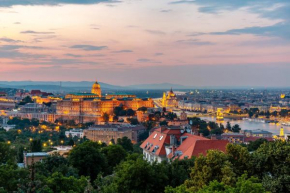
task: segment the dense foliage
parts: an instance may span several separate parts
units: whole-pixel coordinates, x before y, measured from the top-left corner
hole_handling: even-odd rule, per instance
[[[169,193],[187,193],[191,192],[204,193],[216,192],[237,193],[289,192],[290,188],[289,182],[290,176],[290,143],[283,141],[268,142],[259,140],[257,144],[246,147],[230,144],[228,145],[225,153],[211,149],[206,156],[183,160],[175,160],[171,162],[153,163],[149,163],[142,158],[142,154],[133,152],[135,148],[131,149],[133,145],[125,138],[118,141],[118,144],[106,146],[103,144],[87,141],[74,147],[67,159],[58,155],[53,155],[40,162],[34,163],[30,168],[18,168],[16,164],[17,153],[7,143],[0,143],[1,164],[0,165],[0,192],[33,192],[56,193],[61,192],[80,193],[84,192],[107,193],[125,193],[129,192],[144,193],[164,192]],[[248,148],[253,152],[251,154]]]

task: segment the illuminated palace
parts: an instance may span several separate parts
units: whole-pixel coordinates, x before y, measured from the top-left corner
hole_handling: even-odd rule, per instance
[[[162,103],[162,107],[171,108],[177,107],[178,105],[178,103],[177,98],[172,89],[168,92],[167,96],[165,92],[163,94]]]
[[[92,87],[91,93],[79,93],[69,94],[65,96],[65,99],[57,102],[56,110],[56,114],[59,119],[68,120],[74,120],[77,122],[94,122],[101,121],[101,116],[105,113],[112,115],[115,107],[122,106],[126,109],[138,110],[138,108],[143,107],[151,108],[154,107],[153,100],[150,98],[142,99],[138,98],[134,95],[128,95],[124,94],[118,95],[110,95],[102,96],[101,87],[99,83],[96,81]]]

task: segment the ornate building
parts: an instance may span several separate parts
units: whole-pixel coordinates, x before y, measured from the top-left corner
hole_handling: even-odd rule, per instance
[[[93,85],[92,88],[91,93],[97,95],[99,97],[101,97],[101,88],[100,84],[96,81]]]
[[[166,93],[164,92],[162,100],[162,107],[171,108],[177,107],[178,105],[177,97],[176,96],[173,91],[172,88],[171,89],[166,96]]]
[[[77,122],[95,122],[100,121],[103,114],[106,113],[113,116],[114,107],[122,106],[126,109],[138,110],[138,108],[143,107],[151,108],[154,107],[153,100],[150,98],[141,99],[136,97],[135,95],[121,95],[124,97],[120,97],[120,95],[111,95],[108,97],[101,97],[101,89],[100,85],[96,82],[92,88],[92,93],[80,93],[70,94],[66,95],[65,99],[57,102],[56,114],[59,119],[68,120],[74,120]]]

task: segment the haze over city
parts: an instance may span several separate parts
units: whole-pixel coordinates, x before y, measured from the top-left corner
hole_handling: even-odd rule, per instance
[[[116,85],[124,85],[158,83],[166,82],[191,86],[244,86],[289,87],[290,57],[290,2],[286,0],[260,0],[254,1],[246,0],[240,1],[224,0],[220,1],[206,0],[124,0],[120,1],[108,0],[54,0],[48,1],[38,0],[30,1],[16,0],[6,1],[0,0],[0,81],[21,81],[25,80],[40,81],[93,81],[97,78],[103,82]]]

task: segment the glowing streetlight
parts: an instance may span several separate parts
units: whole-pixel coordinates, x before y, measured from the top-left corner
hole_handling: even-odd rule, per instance
[[[42,145],[45,147],[48,145],[45,143]]]
[[[10,145],[11,143],[11,141],[7,141],[7,144]]]
[[[33,138],[30,138],[29,141],[32,142],[33,140]]]

